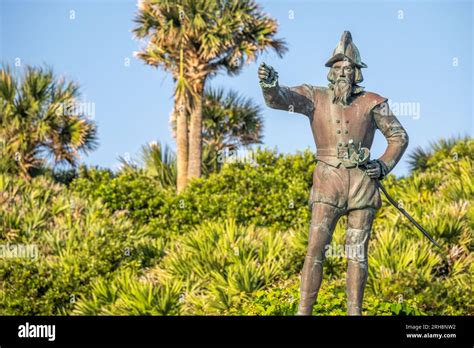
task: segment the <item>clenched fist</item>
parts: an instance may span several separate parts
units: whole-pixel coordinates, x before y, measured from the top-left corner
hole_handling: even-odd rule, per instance
[[[273,87],[276,85],[278,78],[278,74],[273,67],[269,66],[264,63],[262,63],[259,67],[258,72],[258,76],[262,87]]]

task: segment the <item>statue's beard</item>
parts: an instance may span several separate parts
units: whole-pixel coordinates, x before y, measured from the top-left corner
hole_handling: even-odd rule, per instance
[[[339,103],[344,105],[348,105],[348,102],[352,92],[352,84],[350,80],[348,78],[344,77],[339,77],[334,84],[333,93],[334,91],[333,99],[333,103],[335,104]]]

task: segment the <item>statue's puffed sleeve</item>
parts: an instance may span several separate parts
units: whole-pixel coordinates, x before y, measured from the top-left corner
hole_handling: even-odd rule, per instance
[[[377,127],[382,133],[386,139],[388,144],[384,154],[379,158],[387,167],[387,173],[391,171],[400,160],[408,145],[409,138],[407,133],[399,121],[390,109],[388,103],[384,102],[376,106],[372,110],[373,117]]]
[[[273,87],[262,87],[262,90],[265,102],[269,107],[282,110],[304,114],[311,118],[312,118],[314,110],[314,92],[313,87],[307,84],[302,84],[304,85],[294,87],[280,86],[277,84]]]

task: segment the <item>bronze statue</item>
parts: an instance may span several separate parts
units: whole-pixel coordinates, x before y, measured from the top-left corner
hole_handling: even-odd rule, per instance
[[[347,310],[349,315],[361,315],[363,295],[368,273],[367,250],[372,223],[376,212],[381,206],[381,200],[378,181],[388,174],[399,161],[408,145],[408,135],[400,123],[388,107],[387,99],[371,92],[367,92],[359,85],[363,80],[361,69],[368,66],[361,61],[359,52],[352,40],[350,32],[345,31],[326,66],[330,68],[328,75],[329,87],[318,87],[306,84],[294,87],[279,86],[278,73],[271,67],[263,64],[259,67],[258,74],[265,101],[269,107],[308,115],[317,149],[317,164],[313,176],[313,186],[310,199],[312,214],[307,251],[301,276],[300,301],[297,315],[311,315],[322,280],[325,249],[330,244],[335,226],[341,216],[347,215],[347,223],[346,246],[349,250],[359,248],[362,253],[347,253],[348,260],[346,284],[347,290]],[[370,160],[370,150],[376,129],[380,130],[388,142],[385,152],[379,159]]]

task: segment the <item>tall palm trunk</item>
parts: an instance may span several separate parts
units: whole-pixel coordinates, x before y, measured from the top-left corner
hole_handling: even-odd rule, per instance
[[[180,192],[186,187],[188,179],[188,126],[184,96],[182,94],[176,98],[175,103],[176,127],[177,155],[177,191]]]
[[[177,193],[181,192],[187,185],[188,180],[189,150],[188,128],[187,111],[188,101],[186,97],[188,96],[187,83],[184,74],[184,50],[182,45],[180,49],[179,72],[179,76],[177,80],[177,85],[176,89],[175,102],[176,128],[177,154]]]
[[[195,93],[193,100],[190,116],[189,147],[189,158],[188,175],[189,179],[201,176],[202,150],[202,114],[203,92],[203,82],[201,81],[196,84],[194,89]]]

